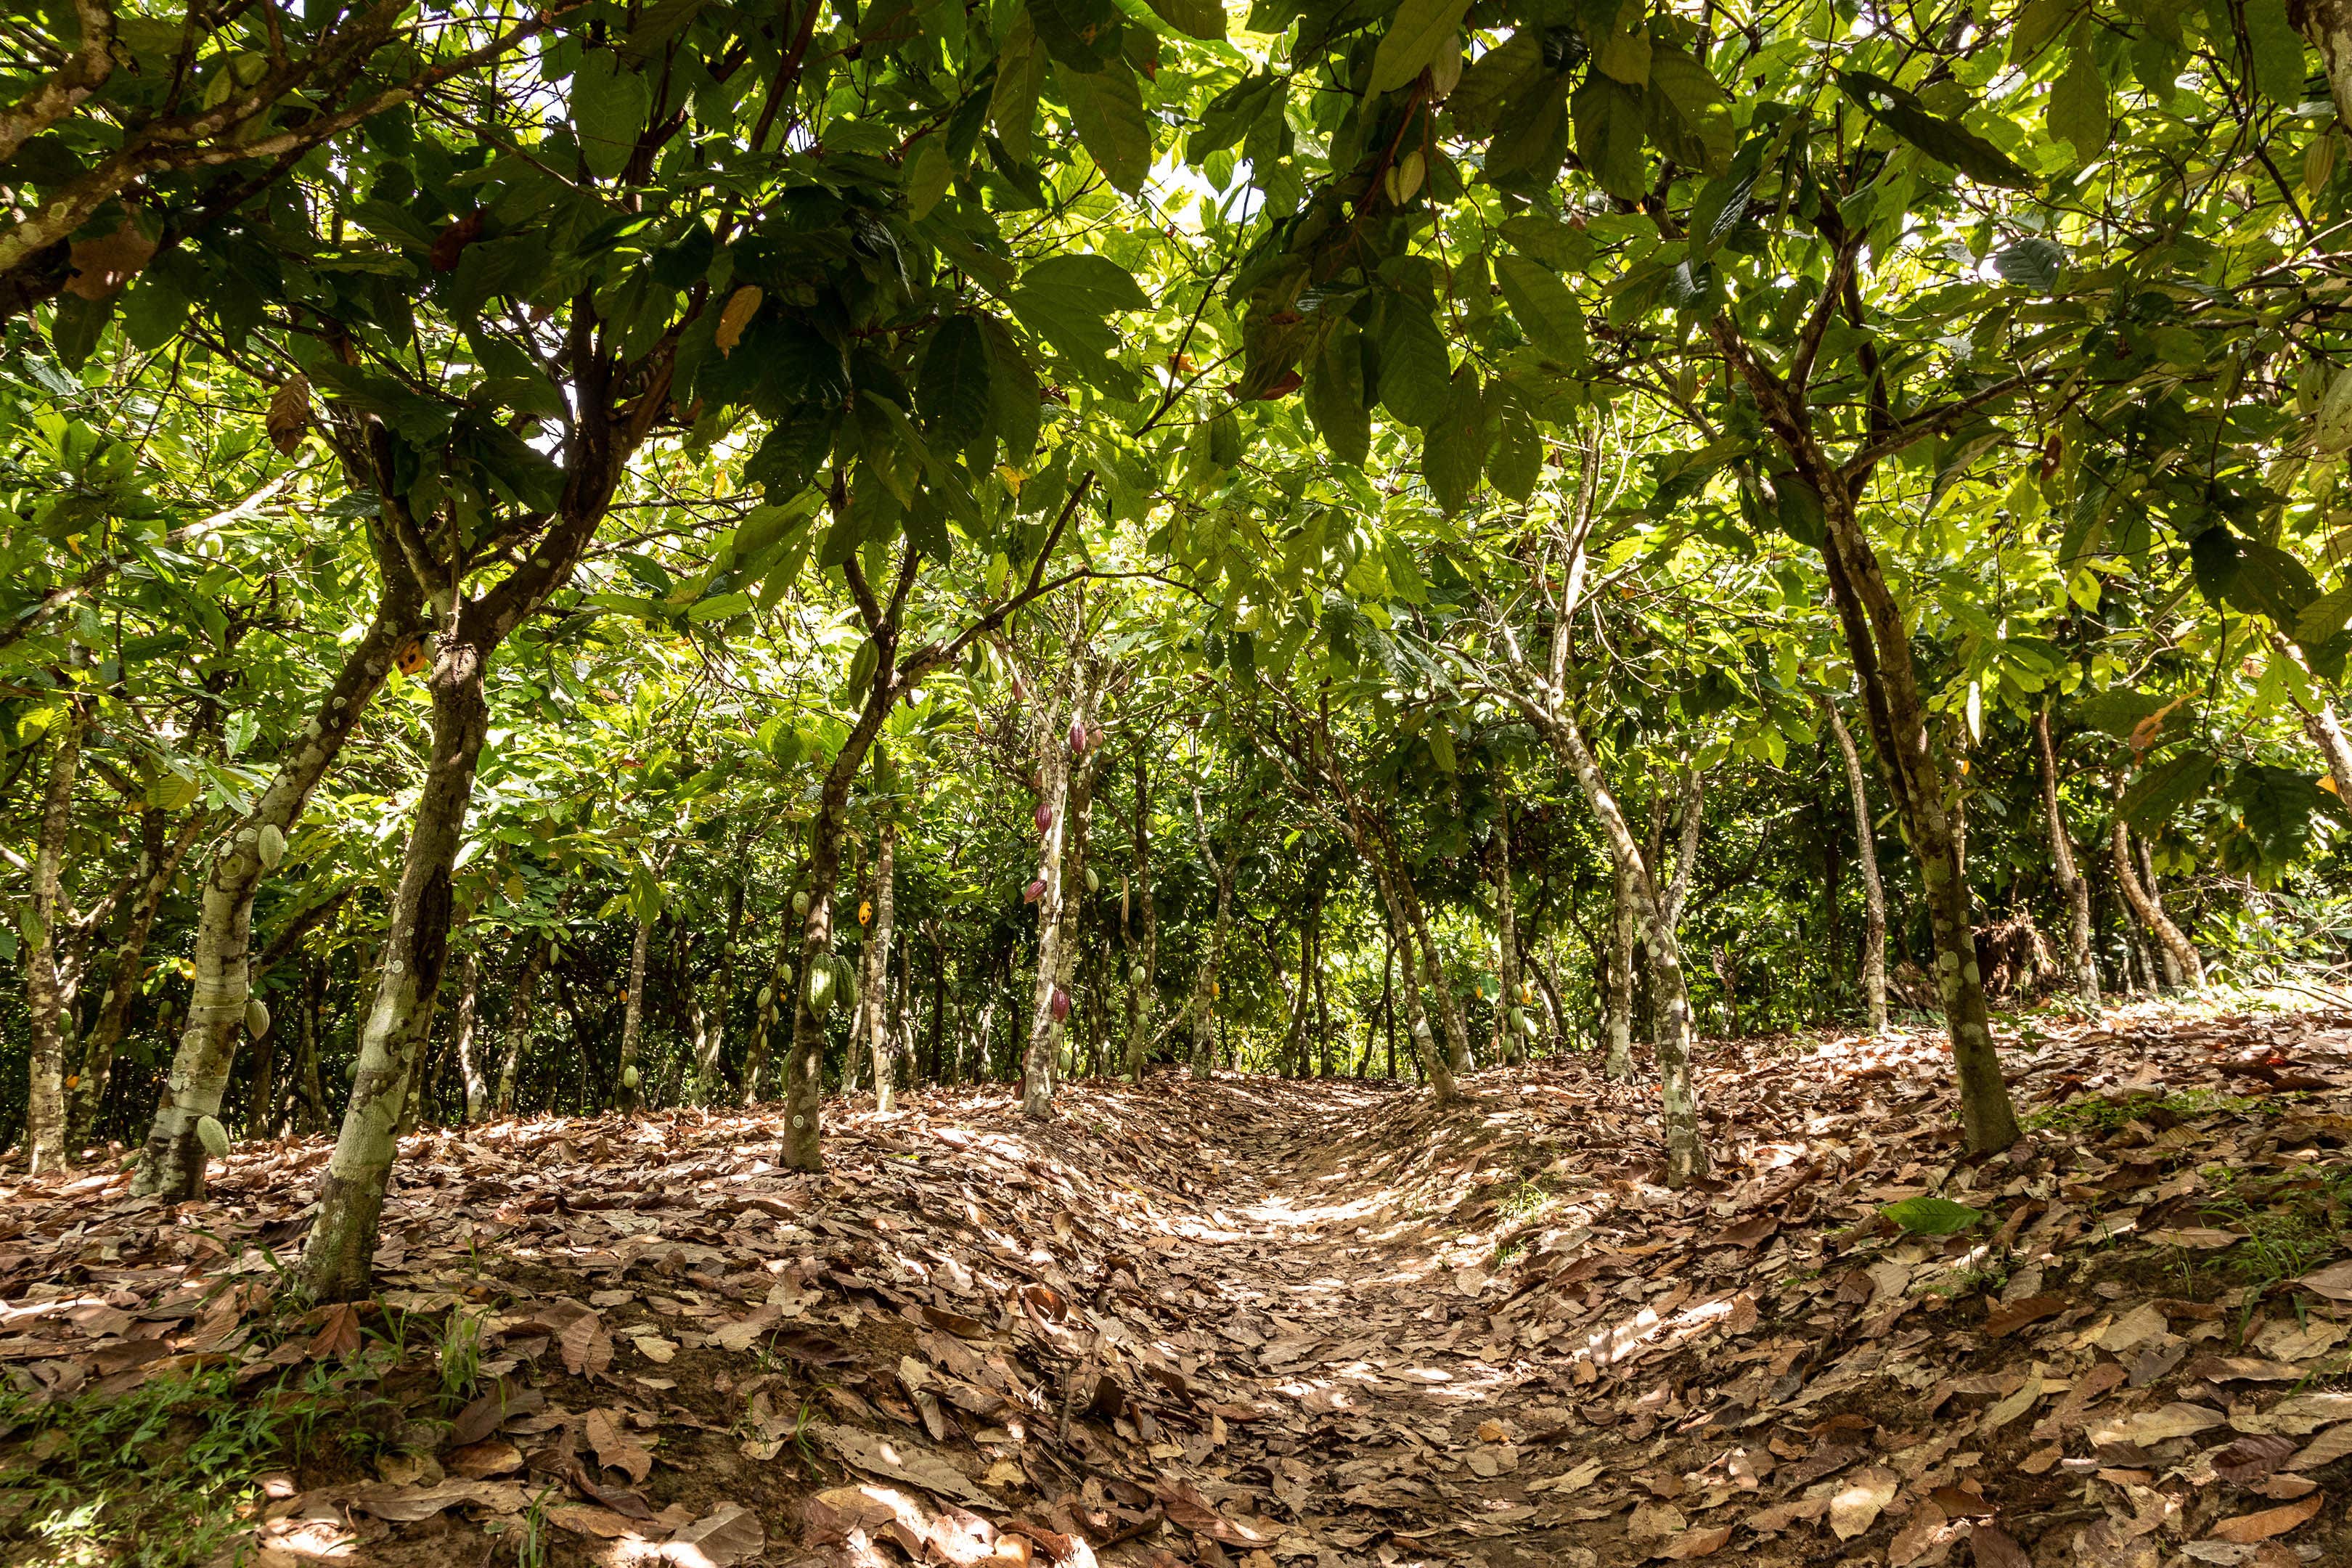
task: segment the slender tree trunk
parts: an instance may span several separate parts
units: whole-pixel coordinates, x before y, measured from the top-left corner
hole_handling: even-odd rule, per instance
[[[59,975],[59,942],[66,918],[62,887],[63,861],[71,826],[74,785],[89,717],[77,700],[51,721],[49,764],[30,894],[31,947],[26,962],[27,1006],[31,1040],[26,1135],[32,1173],[38,1174],[68,1163],[65,1079],[71,1023],[66,991]]]
[[[886,816],[879,826],[873,879],[873,911],[866,940],[866,984],[862,1001],[866,1012],[866,1033],[871,1053],[877,1110],[886,1112],[894,1110],[897,1075],[895,1034],[887,1003],[889,954],[893,939],[895,850],[898,827],[896,816]]]
[[[1071,753],[1059,726],[1066,701],[1077,722],[1083,722],[1086,677],[1075,657],[1040,711],[1034,748],[1039,783],[1039,809],[1050,815],[1041,830],[1036,879],[1045,885],[1034,905],[1038,933],[1025,1038],[1021,1061],[1023,1113],[1034,1120],[1050,1116],[1058,1065],[1059,1021],[1053,1011],[1059,986],[1063,914],[1066,897],[1064,849],[1068,830]]]
[[[1631,876],[1624,864],[1612,853],[1612,899],[1610,920],[1603,1019],[1605,1039],[1604,1075],[1619,1081],[1629,1080],[1635,1071],[1631,1047],[1633,1029],[1633,967],[1638,924]]]
[[[2112,825],[2112,851],[2118,889],[2141,923],[2153,934],[2165,963],[2167,984],[2177,987],[2185,983],[2202,985],[2203,969],[2200,954],[2182,931],[2168,918],[2162,905],[2151,873],[2145,884],[2135,867],[2130,836],[2121,810],[2116,811]]]
[[[551,936],[533,944],[514,988],[504,1032],[504,1041],[495,1100],[495,1113],[501,1117],[513,1115],[516,1106],[516,1095],[521,1059],[528,1043],[535,1012],[537,990],[543,971],[551,959],[556,939]]]
[[[252,904],[266,874],[259,845],[265,830],[291,837],[314,790],[360,723],[367,703],[389,675],[397,647],[424,626],[422,598],[407,571],[388,571],[374,618],[346,658],[331,688],[257,801],[209,862],[201,890],[188,1018],[142,1158],[135,1191],[179,1201],[202,1195],[206,1161],[195,1130],[203,1118],[218,1116],[248,994]]]
[[[478,1000],[481,963],[478,949],[468,951],[465,963],[455,1049],[464,1094],[464,1121],[468,1126],[480,1121],[486,1112],[489,1092],[478,1051]]]
[[[1220,970],[1230,927],[1234,875],[1240,856],[1237,842],[1223,859],[1218,857],[1210,836],[1196,784],[1192,793],[1193,815],[1202,852],[1216,880],[1217,904],[1209,943],[1202,954],[1197,973],[1192,994],[1191,1077],[1202,1081],[1212,1076],[1216,1014],[1221,996]]]
[[[731,1005],[734,966],[741,933],[745,889],[739,877],[730,883],[728,925],[712,984],[715,994],[698,1029],[690,1098],[693,1104],[709,1107],[723,1099],[723,1053]]]
[[[1887,929],[1886,902],[1875,851],[1874,819],[1869,802],[1864,774],[1855,744],[1834,704],[1824,695],[1821,704],[1840,750],[1853,803],[1859,871],[1864,892],[1864,925],[1861,975],[1870,1028],[1875,1034],[1887,1028],[1885,947]]]
[[[1122,890],[1122,934],[1132,938],[1128,952],[1128,1036],[1126,1074],[1131,1082],[1141,1082],[1151,1041],[1152,1016],[1157,996],[1156,975],[1157,918],[1150,880],[1150,788],[1146,748],[1139,739],[1133,755],[1134,797],[1131,838],[1131,879]]]
[[[1370,829],[1359,828],[1360,843],[1388,917],[1391,948],[1402,983],[1396,990],[1403,999],[1413,1058],[1441,1103],[1454,1103],[1462,1099],[1457,1084],[1435,1040],[1413,972],[1417,964],[1410,910],[1397,883],[1395,868],[1385,863],[1390,847]],[[1391,1077],[1394,1076],[1393,1017],[1391,1014]]]
[[[194,812],[167,841],[162,812],[150,808],[141,811],[142,852],[133,897],[109,969],[109,982],[97,1016],[83,1040],[79,1069],[69,1091],[68,1118],[70,1143],[90,1138],[110,1088],[116,1052],[127,1027],[130,1008],[140,994],[140,973],[157,913],[204,826],[205,813]]]
[[[2077,994],[2083,1001],[2095,1008],[2102,1000],[2094,949],[2089,888],[2077,865],[2073,842],[2061,815],[2054,749],[2051,734],[2047,703],[2034,714],[2033,723],[2045,827],[2052,851],[2053,873],[2068,909],[2067,963]]]
[[[1468,1026],[1461,1000],[1451,983],[1427,915],[1400,855],[1391,869],[1399,899],[1406,911],[1412,934],[1419,945],[1420,960],[1424,981],[1434,999],[1434,1007],[1445,1039],[1448,1071],[1456,1075],[1471,1070]]]
[[[643,1101],[638,1084],[631,1082],[632,1073],[642,1079],[638,1062],[651,936],[659,914],[648,916],[640,912],[635,921],[628,973],[619,1057],[618,1101],[623,1111],[634,1112]]]
[[[315,1296],[325,1300],[351,1300],[365,1293],[391,1168],[397,1155],[396,1127],[438,997],[455,910],[450,885],[488,722],[483,683],[498,638],[467,637],[461,619],[453,616],[451,632],[442,638],[432,670],[433,742],[425,779],[415,808],[401,876],[386,921],[381,973],[359,1038],[358,1068],[337,1142],[320,1188],[320,1212],[304,1251],[302,1275]]]
[[[771,1055],[771,1043],[782,1009],[789,1005],[795,981],[791,961],[794,947],[794,928],[788,918],[777,919],[777,941],[765,981],[755,1000],[752,1042],[746,1053],[740,1101],[747,1106],[756,1103]],[[792,880],[798,882],[798,870]],[[789,897],[785,908],[789,915]]]
[[[1495,834],[1495,878],[1498,942],[1497,956],[1499,1059],[1513,1066],[1525,1064],[1524,1037],[1517,1025],[1527,1004],[1521,979],[1510,844],[1510,816],[1507,796],[1499,796]]]
[[[297,1090],[304,1109],[299,1124],[305,1132],[322,1129],[327,1120],[327,1104],[320,1075],[320,1050],[322,1011],[329,978],[325,963],[306,962],[300,979],[299,1018],[300,1030]]]

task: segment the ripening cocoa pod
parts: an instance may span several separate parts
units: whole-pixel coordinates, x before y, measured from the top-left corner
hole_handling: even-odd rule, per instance
[[[245,1009],[245,1024],[249,1036],[257,1040],[267,1036],[271,1026],[270,1013],[266,1005],[258,997],[249,997]]]
[[[641,1081],[641,1076],[637,1067],[632,1065],[624,1068],[621,1077],[621,1084],[625,1089],[634,1090],[638,1087]]]
[[[262,826],[257,835],[257,850],[259,860],[265,870],[275,870],[282,862],[287,846],[286,835],[275,823]]]
[[[196,1128],[198,1139],[207,1154],[214,1158],[225,1158],[230,1152],[231,1141],[222,1123],[211,1115],[199,1118]]]
[[[1050,832],[1055,822],[1055,813],[1053,805],[1041,802],[1034,810],[1034,819],[1036,829],[1042,836]]]
[[[1041,876],[1034,880],[1024,889],[1024,903],[1035,903],[1041,899],[1046,886],[1045,879]]]
[[[862,927],[870,923],[873,912],[873,906],[870,900],[861,901],[857,912],[857,921]]]
[[[1069,726],[1068,742],[1069,747],[1074,754],[1083,755],[1087,748],[1088,737],[1087,728],[1082,721],[1074,719]]]
[[[792,905],[795,917],[806,918],[810,906],[810,897],[804,890],[793,894]]]
[[[1057,985],[1053,990],[1049,1003],[1049,1010],[1055,1020],[1059,1021],[1066,1019],[1072,1008],[1071,999],[1066,990]]]
[[[1104,743],[1105,731],[1099,723],[1089,726],[1087,746],[1088,750],[1097,749]]]

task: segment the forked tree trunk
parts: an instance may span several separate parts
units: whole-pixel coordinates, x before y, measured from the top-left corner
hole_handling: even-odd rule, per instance
[[[2046,704],[2035,713],[2033,723],[2045,827],[2052,852],[2053,874],[2067,905],[2069,919],[2066,946],[2067,965],[2078,996],[2092,1007],[2100,1005],[2101,993],[2094,949],[2089,888],[2077,865],[2073,843],[2062,816],[2048,708]]]
[[[67,1162],[66,1072],[70,1021],[58,959],[64,918],[62,876],[65,847],[70,832],[74,787],[89,715],[74,701],[52,721],[49,763],[31,887],[31,943],[25,968],[31,1040],[26,1134],[32,1174],[52,1171]]]
[[[1638,921],[1633,894],[1632,879],[1622,861],[1612,854],[1612,879],[1603,1017],[1605,1043],[1604,1075],[1621,1081],[1631,1079],[1634,1070],[1632,1051],[1633,997],[1633,953],[1638,933]]]
[[[468,1125],[479,1121],[485,1113],[489,1091],[481,1067],[477,1040],[478,1026],[478,1000],[481,963],[478,948],[468,951],[465,963],[455,1046],[464,1100],[463,1120]]]
[[[1057,944],[1056,981],[1065,996],[1071,999],[1074,1015],[1078,989],[1077,966],[1084,947],[1087,886],[1094,785],[1103,754],[1091,746],[1086,755],[1070,764],[1066,791],[1067,824],[1061,858],[1062,908],[1056,921]],[[1066,1042],[1074,1033],[1067,1018],[1053,1020],[1052,1042],[1057,1076]],[[1094,702],[1100,699],[1098,687],[1081,705],[1077,717],[1091,725]]]
[[[1387,846],[1374,830],[1360,825],[1357,828],[1359,846],[1382,901],[1397,978],[1402,982],[1391,994],[1391,1021],[1393,1027],[1393,998],[1401,993],[1405,1005],[1407,1031],[1413,1058],[1439,1103],[1454,1103],[1463,1097],[1439,1047],[1428,1018],[1414,970],[1416,960],[1412,923],[1386,858]],[[1394,1078],[1393,1038],[1391,1035],[1390,1077]]]
[[[207,1159],[196,1133],[201,1119],[218,1116],[248,997],[252,905],[266,871],[258,846],[264,828],[291,837],[314,790],[358,726],[367,703],[389,675],[399,645],[423,628],[423,601],[411,574],[396,566],[387,573],[374,618],[349,654],[313,716],[297,736],[259,800],[211,859],[202,884],[188,1019],[143,1151],[134,1191],[176,1201],[202,1195]]]
[[[1875,851],[1874,817],[1869,804],[1865,777],[1854,742],[1833,703],[1825,695],[1820,701],[1842,755],[1853,805],[1859,871],[1864,893],[1864,924],[1861,977],[1871,1032],[1883,1033],[1887,1026],[1885,946],[1887,928],[1885,898]]]
[[[1150,883],[1150,789],[1146,748],[1139,740],[1133,757],[1134,786],[1131,877],[1122,890],[1122,937],[1128,943],[1128,1027],[1126,1075],[1131,1081],[1141,1082],[1151,1041],[1152,1015],[1156,999],[1157,918]]]
[[[78,1071],[68,1091],[68,1121],[70,1142],[80,1142],[91,1136],[110,1086],[116,1052],[127,1027],[129,1010],[140,993],[140,973],[159,908],[206,822],[204,812],[194,812],[167,841],[161,812],[150,807],[141,812],[142,850],[133,897],[109,969],[109,982],[97,1016],[83,1040]]]
[[[895,816],[886,816],[879,826],[873,878],[872,921],[865,939],[865,979],[860,1001],[866,1011],[866,1033],[871,1052],[877,1111],[894,1110],[897,1069],[894,1029],[887,999],[889,956],[893,936],[895,851],[898,825]]]
[[[1691,1069],[1693,1022],[1677,935],[1668,917],[1668,906],[1642,859],[1640,848],[1575,721],[1564,710],[1547,713],[1538,705],[1521,704],[1541,720],[1546,735],[1575,773],[1624,879],[1640,931],[1654,999],[1655,1025],[1654,1045],[1660,1078],[1666,1185],[1679,1189],[1706,1175],[1709,1162],[1699,1128],[1700,1106]]]
[[[499,637],[468,637],[462,617],[455,616],[435,656],[429,685],[433,695],[433,742],[425,783],[415,807],[401,877],[386,921],[379,979],[360,1031],[357,1069],[336,1145],[320,1187],[319,1214],[305,1248],[300,1272],[320,1300],[349,1300],[365,1294],[391,1168],[397,1154],[396,1130],[431,1023],[445,967],[453,917],[452,878],[488,721],[484,689],[488,663]]]
[[[1444,1037],[1449,1071],[1457,1076],[1472,1069],[1467,1023],[1460,998],[1450,983],[1437,942],[1410,873],[1400,854],[1391,868],[1398,898],[1405,910],[1419,948],[1419,960],[1425,984],[1434,998],[1434,1008]]]
[[[2203,978],[2202,958],[2180,928],[2170,920],[2162,907],[2151,873],[2145,883],[2135,867],[2129,829],[2119,809],[2112,823],[2112,852],[2118,887],[2139,921],[2154,935],[2165,963],[2167,984],[2176,988],[2185,983],[2202,985]]]
[[[503,1117],[514,1114],[521,1058],[529,1041],[536,1007],[538,985],[544,969],[551,958],[556,940],[550,936],[533,944],[514,987],[505,1027],[503,1047],[494,1105],[496,1115]]]

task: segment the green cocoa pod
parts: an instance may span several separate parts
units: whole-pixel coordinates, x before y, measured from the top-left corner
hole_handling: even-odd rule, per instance
[[[199,1141],[208,1154],[214,1158],[224,1158],[230,1152],[231,1142],[223,1124],[211,1115],[199,1118],[196,1129]]]
[[[774,993],[771,986],[763,985],[758,994],[755,1005],[760,1009],[764,1010],[771,1005]]]
[[[359,1069],[358,1060],[355,1058],[345,1067],[344,1075],[347,1081],[355,1083]]]
[[[287,847],[286,835],[276,824],[268,824],[260,828],[257,837],[257,850],[263,868],[268,870],[275,870],[282,862]]]
[[[1097,893],[1100,889],[1100,878],[1095,868],[1087,867],[1085,873],[1085,884],[1088,893]]]
[[[792,900],[793,911],[796,917],[805,918],[810,907],[810,897],[804,890],[793,893]]]
[[[620,1078],[624,1089],[634,1090],[638,1087],[641,1081],[641,1076],[637,1067],[632,1065],[624,1068]]]
[[[257,1040],[268,1035],[271,1026],[270,1013],[265,1003],[257,997],[249,996],[245,1010],[245,1024],[249,1036]]]
[[[811,1013],[819,1017],[827,1016],[835,1001],[835,977],[830,967],[821,962],[812,966],[807,982],[807,999]]]

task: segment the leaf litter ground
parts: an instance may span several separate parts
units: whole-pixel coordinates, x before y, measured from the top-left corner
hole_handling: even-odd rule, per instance
[[[410,1142],[388,1207],[374,1302],[299,1312],[278,1286],[328,1149],[317,1141],[241,1147],[203,1203],[167,1210],[108,1173],[15,1189],[0,1219],[0,1367],[14,1386],[0,1448],[0,1555],[52,1562],[69,1426],[186,1379],[212,1378],[239,1406],[282,1412],[280,1465],[247,1486],[234,1529],[192,1560],[293,1564],[672,1563],[1627,1564],[1654,1560],[2118,1568],[2351,1562],[2352,1014],[2220,1017],[2150,1007],[2022,1024],[2002,1044],[2030,1135],[1990,1161],[1964,1156],[1935,1036],[1814,1037],[1715,1045],[1703,1072],[1717,1165],[1706,1191],[1663,1189],[1652,1091],[1606,1084],[1580,1058],[1474,1076],[1463,1107],[1382,1087],[1244,1078],[1068,1087],[1052,1124],[1024,1123],[1002,1089],[919,1093],[894,1114],[836,1114],[823,1176],[776,1170],[773,1118],[743,1113],[509,1122]],[[153,1427],[156,1465],[185,1432]]]

